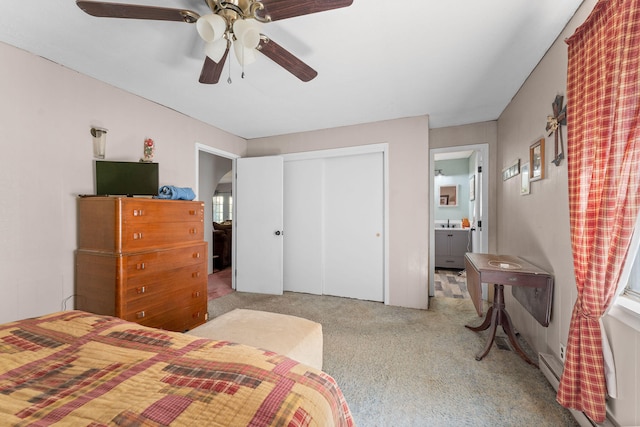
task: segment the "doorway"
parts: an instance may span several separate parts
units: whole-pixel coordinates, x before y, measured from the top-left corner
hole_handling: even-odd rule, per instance
[[[198,199],[204,203],[204,239],[208,244],[208,292],[210,297],[221,296],[235,288],[232,273],[233,269],[231,224],[234,215],[230,200],[233,193],[233,182],[228,178],[233,176],[234,161],[238,156],[200,144],[196,144],[196,181],[197,185],[195,189]],[[226,223],[216,227],[214,223]],[[216,201],[223,202],[221,206],[217,205]],[[229,230],[215,229],[228,227]]]
[[[451,285],[445,292],[438,292],[439,295],[461,298],[466,290],[466,284],[464,266],[464,252],[488,252],[488,175],[489,168],[488,143],[462,146],[441,148],[430,150],[430,177],[431,183],[430,224],[429,297],[436,297],[436,285]],[[450,202],[452,191],[455,196],[455,202]],[[483,288],[483,299],[487,297],[485,288]]]

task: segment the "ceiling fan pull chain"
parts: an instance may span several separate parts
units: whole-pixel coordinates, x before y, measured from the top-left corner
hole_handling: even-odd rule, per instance
[[[232,84],[232,80],[230,76],[231,75],[231,71],[230,69],[231,65],[231,61],[228,61],[228,77],[227,82],[228,84]]]
[[[241,74],[241,78],[244,79],[245,77],[244,67],[245,61],[245,50],[243,47],[242,52],[242,61],[241,68],[242,66]]]

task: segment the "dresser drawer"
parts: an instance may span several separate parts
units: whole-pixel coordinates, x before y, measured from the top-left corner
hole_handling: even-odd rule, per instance
[[[161,247],[177,243],[204,240],[204,202],[108,197],[79,198],[78,205],[78,249],[108,252],[124,252],[145,249],[157,246]]]
[[[206,293],[206,288],[207,274],[205,265],[200,264],[172,270],[155,272],[145,275],[127,279],[126,284],[123,288],[123,311],[131,311],[132,307],[138,308],[147,301],[155,301],[155,299],[170,299],[169,295],[173,295],[195,289],[201,293]]]
[[[206,265],[204,261],[207,259],[207,243],[199,243],[194,245],[168,249],[152,251],[124,257],[125,270],[128,277],[133,278],[146,275],[157,272],[162,272],[185,266],[196,265]]]
[[[179,243],[190,242],[199,242],[204,240],[204,224],[201,222],[179,222],[177,223],[169,223],[123,224],[121,238],[121,246],[115,250],[125,253],[159,247],[165,247]]]
[[[153,200],[127,199],[122,199],[121,210],[121,218],[123,223],[134,224],[157,223],[194,222],[203,222],[204,218],[204,206],[203,202],[195,202],[168,200]]]
[[[194,286],[190,288],[186,288],[173,292],[166,292],[162,298],[144,298],[131,301],[126,304],[126,309],[120,317],[126,320],[148,326],[180,331],[188,329],[187,325],[189,325],[200,320],[204,321],[206,314],[207,300],[206,287]]]
[[[184,307],[161,313],[156,316],[147,318],[137,322],[142,325],[171,331],[184,332],[192,329],[206,322],[208,316],[206,304],[194,304],[194,305]]]

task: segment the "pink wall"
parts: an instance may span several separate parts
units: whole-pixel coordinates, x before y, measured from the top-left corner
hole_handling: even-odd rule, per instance
[[[63,299],[72,297],[74,290],[74,251],[76,247],[76,196],[94,193],[92,145],[89,130],[92,125],[108,128],[106,155],[107,160],[137,161],[142,155],[142,144],[146,135],[155,139],[157,147],[155,160],[160,164],[160,183],[197,187],[195,143],[202,143],[233,154],[245,155],[246,141],[198,121],[8,45],[0,43],[0,92],[2,96],[0,105],[0,233],[2,240],[0,247],[0,323],[63,309]],[[65,307],[73,308],[73,299]]]
[[[429,171],[429,132],[427,115],[418,117],[402,119],[288,135],[250,140],[248,144],[248,156],[258,156],[311,151],[381,143],[389,143],[389,269],[389,304],[415,308],[428,308],[428,279]]]

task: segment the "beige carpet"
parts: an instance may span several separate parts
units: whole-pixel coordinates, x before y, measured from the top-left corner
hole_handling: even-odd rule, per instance
[[[235,292],[209,302],[209,315],[217,316],[236,308],[262,310],[304,317],[322,324],[324,335],[324,370],[335,378],[342,389],[358,426],[362,427],[381,426],[577,426],[569,413],[555,402],[555,392],[538,369],[525,363],[515,352],[495,346],[482,361],[476,361],[473,356],[484,347],[486,333],[475,333],[463,327],[466,323],[480,324],[470,300],[438,298],[432,300],[432,308],[428,311],[385,306],[379,303],[326,296],[318,296],[288,292],[281,296],[261,295]]]

